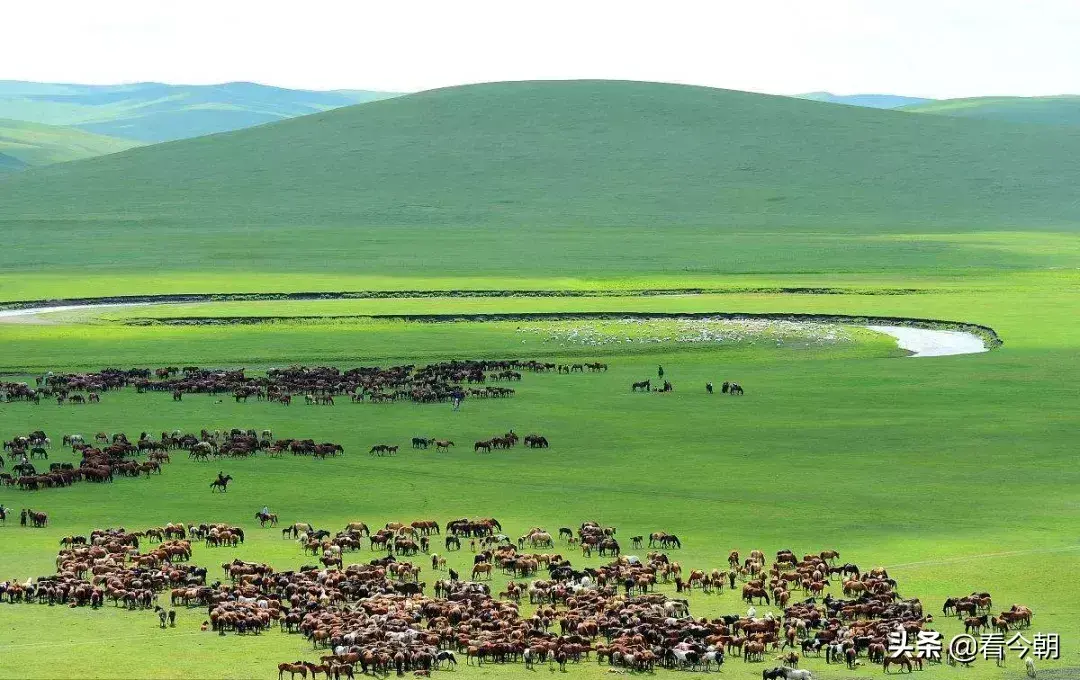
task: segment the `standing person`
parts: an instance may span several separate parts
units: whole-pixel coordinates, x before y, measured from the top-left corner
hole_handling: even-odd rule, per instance
[[[20,526],[27,526],[27,509],[22,509],[20,513]]]
[[[663,379],[664,375],[664,370],[662,365],[658,365],[658,378]]]
[[[713,383],[711,382],[707,382],[706,385],[706,389],[708,394],[713,394]]]

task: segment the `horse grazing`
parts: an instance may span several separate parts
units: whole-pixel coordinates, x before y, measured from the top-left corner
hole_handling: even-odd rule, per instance
[[[226,475],[220,476],[210,484],[210,487],[212,492],[216,490],[223,492],[227,492],[227,486],[233,479],[230,475]]]
[[[882,663],[884,672],[888,673],[889,672],[890,665],[899,665],[902,673],[905,669],[909,673],[913,672],[912,662],[909,656],[905,653],[900,656],[896,657],[890,654],[886,655]]]
[[[642,391],[647,392],[651,391],[651,380],[644,380],[646,381],[635,382],[631,385],[632,391]]]
[[[525,437],[524,440],[525,445],[531,448],[548,448],[549,446],[548,440],[543,435],[531,434]]]

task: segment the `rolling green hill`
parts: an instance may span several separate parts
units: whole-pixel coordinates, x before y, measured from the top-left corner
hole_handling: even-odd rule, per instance
[[[74,126],[93,133],[121,137],[145,143],[161,142],[244,128],[302,115],[394,96],[390,93],[354,90],[331,92],[293,90],[243,82],[204,86],[174,85],[151,83],[111,86],[75,85],[0,81],[0,117],[55,125]]]
[[[990,119],[1010,122],[1061,125],[1080,125],[1080,96],[1066,95],[1049,97],[984,97],[926,102],[902,107],[903,111],[956,117]]]
[[[0,153],[15,159],[24,167],[29,167],[81,159],[117,152],[138,146],[137,142],[90,133],[74,128],[0,119]]]
[[[19,248],[0,253],[0,264],[15,270],[56,271],[47,257],[49,243],[64,242],[70,257],[98,275],[145,266],[161,281],[171,272],[214,273],[221,288],[251,287],[241,275],[253,273],[307,289],[327,276],[596,276],[863,271],[958,271],[978,267],[1073,266],[1078,258],[1075,246],[1062,247],[1052,234],[1021,243],[1010,242],[1010,232],[1073,232],[1080,221],[1075,189],[1080,179],[1080,132],[860,108],[708,88],[629,82],[580,81],[501,83],[436,90],[225,134],[147,147],[8,177],[0,182],[0,227]]]

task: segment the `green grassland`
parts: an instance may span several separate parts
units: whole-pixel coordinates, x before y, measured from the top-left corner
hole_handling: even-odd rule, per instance
[[[203,464],[177,459],[158,477],[28,494],[0,487],[0,503],[46,509],[53,522],[45,531],[0,527],[0,579],[50,573],[59,537],[111,524],[133,528],[179,520],[240,522],[252,530],[239,550],[196,549],[195,562],[214,566],[237,556],[289,569],[306,561],[296,545],[249,521],[258,506],[335,530],[353,518],[377,525],[393,520],[494,514],[516,535],[532,525],[556,527],[593,519],[617,525],[621,536],[667,529],[685,538],[678,558],[688,567],[721,567],[730,549],[836,550],[862,566],[887,565],[906,596],[920,596],[932,612],[948,596],[989,589],[998,608],[1024,602],[1036,611],[1034,630],[1062,634],[1063,659],[1041,667],[1041,677],[1074,678],[1080,673],[1080,591],[1069,582],[1080,561],[1075,434],[1080,423],[1080,275],[1079,130],[856,108],[719,90],[639,83],[494,83],[434,91],[211,137],[142,148],[0,178],[0,302],[143,294],[353,292],[374,297],[333,300],[224,300],[62,312],[0,322],[0,373],[22,377],[52,369],[165,365],[244,366],[254,371],[290,364],[382,365],[460,358],[533,358],[607,361],[612,370],[599,375],[527,375],[511,400],[467,401],[462,410],[409,404],[285,407],[193,396],[175,404],[167,394],[106,394],[101,405],[0,404],[0,437],[42,428],[50,433],[243,427],[342,442],[348,453],[335,460],[265,459]],[[198,633],[199,614],[184,611],[177,631],[160,632],[150,614],[0,605],[0,677],[270,677],[277,662],[313,656],[300,636],[220,637]],[[831,314],[929,318],[992,326],[1005,343],[986,355],[907,360],[888,338],[853,328],[826,342],[775,329],[734,342],[680,342],[681,320],[624,322],[586,317],[594,312]],[[509,429],[544,432],[553,448],[476,456],[470,443]],[[397,458],[373,459],[364,453],[374,442],[406,442],[419,435],[453,438],[460,445],[446,455],[405,450]],[[931,668],[927,678],[1020,678],[1016,660],[1009,667]],[[692,612],[708,616],[742,610],[736,596],[692,595]],[[677,386],[673,394],[630,394],[628,383],[655,375],[659,363]],[[704,394],[705,381],[739,380],[748,391],[743,399]],[[388,316],[503,315],[496,321],[428,323]],[[850,672],[808,660],[817,678],[876,677],[879,668]],[[237,480],[227,495],[209,495],[208,481],[224,466]],[[758,678],[762,667],[732,659],[723,677]],[[521,666],[458,670],[498,678],[525,673]],[[600,677],[606,669],[593,663],[570,668],[570,675]],[[537,313],[563,315],[550,321],[512,317]],[[957,621],[938,618],[939,629],[958,633]],[[266,323],[220,324],[233,316]]]
[[[594,518],[617,525],[625,536],[660,529],[680,532],[687,545],[677,556],[685,566],[720,567],[729,549],[839,549],[847,560],[888,566],[906,596],[920,596],[933,611],[947,595],[988,588],[999,605],[1026,602],[1037,611],[1035,629],[1063,635],[1062,678],[1077,666],[1078,592],[1061,579],[1077,563],[1076,467],[1069,462],[1076,425],[1077,348],[1077,275],[1062,272],[965,281],[908,281],[930,292],[885,295],[829,294],[736,293],[691,296],[552,298],[447,298],[231,303],[106,309],[60,314],[48,324],[0,324],[4,370],[13,374],[53,367],[189,362],[259,368],[286,363],[382,364],[468,356],[602,359],[613,365],[607,375],[526,376],[513,399],[469,402],[458,412],[439,406],[338,404],[335,408],[232,403],[195,395],[176,405],[167,395],[107,394],[100,406],[1,405],[0,430],[7,435],[44,426],[50,432],[244,426],[341,441],[348,453],[338,460],[281,459],[202,464],[177,459],[159,479],[121,480],[106,488],[83,485],[31,495],[0,489],[1,503],[16,507],[31,503],[49,511],[54,523],[45,532],[3,527],[0,578],[49,572],[59,536],[109,524],[133,527],[179,520],[249,522],[254,509],[267,503],[287,521],[301,519],[334,529],[353,518],[378,524],[397,519],[495,514],[515,533],[535,524],[554,527]],[[565,340],[560,327],[604,328],[588,319],[555,322],[550,335],[534,332],[537,322],[423,323],[371,318],[288,321],[242,326],[130,326],[132,318],[242,315],[245,309],[256,316],[367,314],[628,311],[789,311],[922,316],[984,323],[998,330],[1006,344],[989,354],[939,359],[904,359],[884,337],[853,331],[852,342],[818,345],[651,343],[594,346]],[[82,677],[265,677],[280,660],[312,656],[302,638],[277,634],[244,640],[200,634],[197,611],[182,611],[179,629],[161,633],[149,614],[4,606],[0,627],[0,677],[52,677],[59,672],[30,631],[48,627],[78,660]],[[297,545],[254,527],[240,550],[197,549],[194,561],[214,565],[237,556],[291,568],[306,562]],[[471,441],[511,428],[549,435],[553,448],[480,457],[469,451]],[[405,451],[394,459],[372,459],[364,453],[373,442],[406,442],[416,435],[450,437],[460,444],[448,454]],[[1020,674],[1015,660],[1004,670],[982,661],[970,669],[933,668],[927,677],[1002,678]],[[674,395],[630,395],[627,383],[653,375],[659,362],[677,385]],[[705,616],[741,611],[736,595],[693,595],[692,611]],[[737,379],[749,389],[744,400],[704,394],[705,380]],[[205,486],[221,466],[238,479],[229,495],[211,496]],[[757,678],[762,668],[732,659],[724,677]],[[811,658],[803,663],[825,679],[854,677]],[[486,666],[466,672],[509,677],[522,668]],[[584,663],[570,674],[599,677],[604,667]],[[958,632],[956,620],[938,620],[940,630]],[[464,566],[468,552],[451,558],[451,566]]]
[[[38,124],[21,121],[0,119],[0,153],[17,159],[29,167],[82,159],[121,151],[137,146],[137,142],[83,131],[76,128]]]

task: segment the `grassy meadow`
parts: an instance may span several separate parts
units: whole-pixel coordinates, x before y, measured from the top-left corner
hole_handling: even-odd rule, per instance
[[[143,528],[171,521],[241,523],[249,538],[238,550],[196,548],[193,562],[211,566],[239,557],[289,569],[308,561],[298,546],[250,520],[266,504],[286,522],[306,521],[335,532],[351,519],[370,523],[494,515],[514,537],[537,524],[552,530],[592,519],[619,527],[619,538],[665,529],[683,537],[677,558],[687,568],[723,567],[729,550],[835,550],[864,568],[881,565],[933,613],[947,596],[989,590],[996,612],[1020,602],[1035,609],[1033,630],[1062,635],[1062,660],[1040,663],[1040,678],[1080,678],[1080,590],[1071,581],[1080,561],[1080,474],[1073,460],[1080,417],[1080,202],[1080,130],[869,109],[671,84],[584,82],[487,84],[422,93],[214,136],[162,144],[0,177],[0,303],[112,296],[353,291],[347,300],[209,300],[0,317],[0,374],[13,381],[51,370],[170,365],[264,369],[294,364],[383,365],[467,358],[598,360],[612,365],[603,375],[525,375],[514,398],[446,405],[283,406],[192,395],[175,404],[167,394],[108,393],[98,405],[0,403],[0,438],[43,428],[57,442],[64,433],[246,427],[343,443],[346,456],[324,461],[291,458],[198,463],[178,458],[158,477],[27,493],[0,486],[0,504],[46,510],[52,522],[44,531],[0,526],[0,580],[50,574],[60,537],[100,527]],[[300,635],[219,636],[199,633],[200,611],[182,610],[177,630],[159,631],[150,613],[0,605],[0,678],[266,678],[279,662],[316,656]],[[864,330],[722,324],[583,318],[598,313],[805,313],[927,318],[987,325],[1005,344],[986,354],[909,360],[889,338]],[[512,429],[546,434],[552,448],[474,455],[470,443]],[[1015,658],[1007,667],[930,668],[930,679],[997,680],[1023,676]],[[745,611],[736,595],[692,594],[691,612],[705,617]],[[630,394],[629,383],[655,376],[658,363],[677,387],[673,394]],[[823,679],[878,677],[878,667],[848,671],[812,658],[802,663]],[[446,454],[409,450],[411,436],[449,437],[459,445]],[[704,393],[705,381],[737,380],[747,389],[743,399]],[[520,666],[461,667],[456,673],[506,678],[527,672]],[[756,680],[763,666],[731,658],[722,676]],[[497,315],[498,320],[430,323],[394,316]],[[368,447],[381,442],[405,445],[397,458],[370,458]],[[236,478],[227,495],[207,490],[218,469]],[[589,663],[568,668],[574,677],[601,677],[607,667]],[[934,625],[948,635],[961,631],[959,622],[939,616]],[[459,569],[472,559],[466,550],[449,561]]]
[[[0,579],[50,573],[59,536],[109,525],[144,527],[171,521],[228,521],[249,527],[248,543],[236,550],[197,548],[193,562],[212,566],[237,556],[291,569],[307,561],[297,545],[249,519],[265,503],[288,521],[304,520],[335,530],[353,518],[380,525],[387,521],[494,514],[514,536],[535,524],[552,528],[592,519],[619,526],[620,537],[663,529],[681,534],[686,547],[675,556],[687,567],[721,567],[730,548],[808,551],[832,547],[861,566],[886,565],[906,597],[919,596],[933,612],[946,596],[987,589],[998,607],[1023,602],[1037,611],[1033,631],[1059,632],[1063,639],[1062,678],[1077,669],[1080,597],[1062,578],[1078,561],[1075,465],[1068,464],[1076,426],[1077,344],[1075,274],[1057,273],[961,283],[938,280],[908,282],[925,293],[874,295],[866,280],[857,294],[802,295],[757,293],[641,297],[384,299],[307,302],[233,302],[104,309],[43,315],[28,323],[0,323],[4,370],[13,376],[55,368],[189,363],[262,368],[289,363],[382,364],[464,357],[580,358],[608,361],[612,370],[601,375],[526,375],[513,399],[467,402],[459,413],[444,405],[281,406],[192,396],[177,404],[167,395],[106,394],[100,406],[0,404],[0,432],[7,436],[41,427],[51,434],[229,427],[271,427],[280,436],[310,436],[344,443],[346,457],[319,462],[292,458],[200,463],[177,459],[159,477],[31,493],[0,489],[4,506],[45,508],[53,521],[47,531],[1,528]],[[179,628],[161,633],[148,613],[52,609],[36,606],[3,606],[0,622],[0,677],[53,677],[59,672],[32,631],[47,625],[79,664],[81,677],[269,677],[278,661],[313,657],[301,636],[221,637],[198,633],[199,611],[181,611]],[[985,323],[997,329],[1006,344],[989,354],[933,359],[904,359],[889,338],[852,328],[840,342],[777,343],[756,336],[731,343],[630,342],[594,344],[569,338],[568,330],[611,334],[611,321],[419,323],[362,316],[434,312],[445,313],[628,311],[793,311],[921,316]],[[478,456],[470,442],[509,429],[544,432],[553,448]],[[213,326],[126,325],[132,319],[231,316],[361,316]],[[1011,678],[1022,670],[1015,660],[1004,670],[982,661],[970,669],[932,668],[928,677]],[[709,616],[743,611],[736,594],[692,595],[692,613]],[[677,387],[675,394],[630,394],[628,383],[654,375],[658,363]],[[408,450],[411,436],[449,437],[459,444],[446,455]],[[802,664],[824,679],[875,676],[877,668],[851,672],[807,658]],[[703,384],[735,378],[748,389],[743,399],[704,394]],[[206,486],[220,468],[237,478],[228,495],[211,495]],[[762,666],[731,658],[724,677],[757,678]],[[365,451],[379,441],[406,445],[397,458],[371,459]],[[667,321],[629,330],[631,340],[670,336]],[[523,672],[518,665],[457,671],[506,677]],[[573,676],[600,676],[604,669],[593,663],[569,668]],[[939,617],[936,627],[955,634],[959,623]],[[470,553],[452,555],[450,565],[464,569]]]

